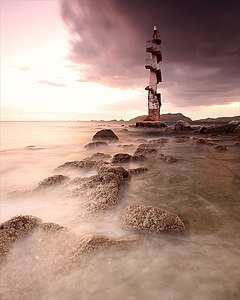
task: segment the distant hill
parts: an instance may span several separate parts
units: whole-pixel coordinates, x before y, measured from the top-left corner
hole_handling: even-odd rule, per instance
[[[194,120],[194,121],[190,119],[191,118],[185,116],[181,113],[169,113],[167,114],[161,114],[160,119],[162,122],[166,122],[168,126],[169,125],[175,124],[178,120],[182,120],[194,125],[205,124],[215,124],[228,123],[232,121],[240,121],[240,114],[239,116],[229,117],[224,117],[210,118]],[[136,122],[140,122],[144,120],[147,116],[146,115],[143,115],[136,117],[128,121],[128,123],[135,124]]]
[[[192,122],[195,124],[202,124],[202,123],[206,124],[211,123],[209,124],[216,123],[228,123],[232,121],[240,121],[240,114],[239,116],[229,117],[224,117],[210,118],[195,120]]]
[[[168,125],[175,124],[178,120],[182,120],[187,122],[190,123],[193,121],[188,117],[187,117],[180,113],[169,113],[167,114],[161,114],[161,116],[160,118],[162,122],[166,122]],[[129,123],[134,123],[143,121],[147,116],[146,115],[142,115],[137,117],[136,117],[130,120],[129,119]]]
[[[160,121],[167,122],[165,123],[172,125],[170,124],[175,124],[178,120],[182,120],[186,122],[190,123],[193,121],[190,118],[185,116],[181,113],[170,113],[166,114],[162,114],[160,118],[162,120]]]

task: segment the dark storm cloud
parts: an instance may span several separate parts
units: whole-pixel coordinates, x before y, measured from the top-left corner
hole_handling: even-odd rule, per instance
[[[147,55],[145,51],[145,41],[151,38],[153,25],[157,25],[160,30],[162,42],[163,61],[162,65],[163,81],[161,85],[167,92],[167,101],[179,105],[185,106],[189,105],[220,104],[239,101],[240,89],[240,5],[238,1],[221,1],[153,0],[73,0],[62,2],[61,11],[64,20],[72,34],[70,59],[75,63],[83,65],[81,81],[94,81],[103,83],[107,85],[122,87],[144,87],[148,82],[148,73],[144,68],[144,60]]]

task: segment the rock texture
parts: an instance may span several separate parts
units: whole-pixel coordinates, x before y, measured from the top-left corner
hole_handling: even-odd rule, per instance
[[[119,140],[119,139],[115,133],[110,129],[104,129],[99,131],[93,136],[92,140],[95,141],[100,140],[115,141]]]
[[[132,175],[144,172],[148,170],[147,168],[143,167],[139,167],[137,168],[129,169],[127,170],[130,175]]]
[[[112,159],[112,163],[120,163],[129,162],[131,159],[132,157],[133,156],[125,153],[117,153],[119,154],[115,154]]]
[[[106,154],[98,152],[80,161],[72,161],[66,162],[55,169],[56,171],[67,168],[74,169],[84,169],[88,170],[91,169],[96,168],[102,163],[105,161],[109,160],[111,157],[111,155]]]
[[[84,148],[89,149],[93,149],[99,147],[104,147],[109,145],[105,142],[101,141],[94,141],[96,142],[92,142],[85,145]]]
[[[171,156],[165,155],[161,153],[160,152],[160,147],[150,143],[151,144],[140,144],[137,149],[133,155],[132,159],[137,161],[148,160],[156,160],[169,163],[173,163],[177,161],[177,159]]]
[[[199,133],[208,134],[229,134],[234,133],[236,129],[239,125],[237,122],[230,122],[230,123],[222,125],[217,125],[201,126],[200,130],[199,128]]]
[[[170,114],[161,114],[161,120],[162,122],[166,122],[168,124],[173,124],[177,122],[178,120],[182,120],[190,123],[192,120],[188,117],[187,117],[180,113],[172,113],[174,114],[168,113]],[[142,120],[146,119],[147,115],[144,115],[133,118],[128,122],[133,123],[144,121]]]
[[[141,122],[136,122],[136,127],[151,128],[163,128],[167,127],[167,126],[165,122],[155,121],[147,120],[147,119]]]
[[[58,230],[62,228],[64,228],[59,225],[54,223],[43,223],[42,220],[36,217],[30,215],[27,215],[23,216],[16,216],[5,222],[1,224],[0,225],[0,262],[4,259],[7,253],[15,241],[26,236],[35,229],[37,228],[41,228],[45,230]]]
[[[67,188],[70,196],[74,197],[78,197],[81,199],[80,203],[80,207],[81,217],[86,217],[92,214],[104,212],[114,207],[118,202],[118,195],[119,187],[121,183],[124,179],[130,178],[128,171],[121,166],[116,165],[112,164],[104,163],[99,166],[98,170],[98,174],[89,177],[81,178],[76,178],[71,181],[70,182]]]
[[[239,137],[240,135],[240,124],[234,129],[234,133],[238,135]]]
[[[193,137],[193,142],[197,144],[205,145],[213,147],[215,150],[222,151],[227,151],[228,149],[228,147],[224,145],[220,145],[214,142],[214,140],[210,139],[201,138],[195,137]],[[217,138],[216,140],[218,140]]]
[[[49,188],[57,186],[64,184],[70,180],[71,179],[67,176],[61,175],[55,175],[47,178],[40,182],[36,188],[35,187],[35,191],[37,190],[41,190],[47,188]]]
[[[80,242],[80,246],[77,252],[79,256],[79,253],[84,254],[89,253],[93,254],[94,252],[98,252],[99,250],[108,249],[115,249],[124,248],[134,242],[139,240],[139,237],[134,236],[129,238],[121,239],[117,240],[109,238],[104,236],[96,235],[86,235],[81,238]]]
[[[176,131],[182,131],[180,130],[189,131],[193,130],[193,129],[189,123],[185,121],[181,120],[179,120],[173,125]]]
[[[179,135],[181,136],[176,136],[174,139],[176,143],[183,143],[190,140],[190,137],[183,135]]]
[[[160,208],[140,206],[141,205],[131,205],[126,207],[123,211],[121,215],[121,226],[126,229],[130,229],[140,231],[146,231],[150,233],[169,232],[183,232],[185,228],[184,224],[180,218],[176,215],[170,212],[164,210]]]

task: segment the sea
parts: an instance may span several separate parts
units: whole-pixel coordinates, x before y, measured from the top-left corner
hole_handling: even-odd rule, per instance
[[[215,148],[193,142],[194,133],[184,142],[177,142],[176,137],[157,129],[143,129],[132,127],[120,122],[86,122],[72,121],[44,122],[27,122],[1,122],[1,140],[0,223],[4,222],[17,215],[32,215],[40,218],[45,222],[53,222],[76,231],[80,234],[97,234],[119,239],[138,234],[123,230],[119,225],[119,215],[125,206],[132,204],[159,207],[177,214],[185,223],[186,231],[183,235],[159,234],[142,234],[144,242],[110,259],[100,256],[90,263],[67,274],[54,273],[52,267],[48,257],[32,259],[32,248],[23,243],[16,243],[1,268],[1,279],[4,290],[3,299],[92,299],[184,300],[188,299],[199,300],[240,300],[240,161],[239,140],[234,135],[209,137],[215,143],[228,146],[228,151],[217,151]],[[47,194],[29,196],[28,192],[34,189],[43,179],[56,174],[56,167],[68,161],[81,160],[97,152],[113,155],[117,153],[133,154],[139,144],[164,137],[168,139],[162,148],[162,153],[178,158],[175,164],[140,162],[123,165],[128,168],[147,167],[147,171],[132,176],[121,188],[119,194],[119,205],[99,219],[84,222],[79,216],[79,199],[68,198],[59,191]],[[83,147],[91,142],[94,134],[101,129],[112,129],[119,138],[117,143],[109,143],[107,147],[88,149]],[[93,175],[95,171],[60,171],[72,179],[77,176],[86,177]]]

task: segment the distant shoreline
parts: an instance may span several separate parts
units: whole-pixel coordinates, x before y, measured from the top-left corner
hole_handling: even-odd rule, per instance
[[[207,118],[202,119],[192,120],[188,117],[180,113],[176,113],[174,114],[162,114],[160,119],[170,125],[176,123],[178,120],[182,120],[187,122],[192,125],[199,125],[204,124],[219,125],[224,123],[228,123],[232,121],[240,121],[240,115],[233,116],[229,117],[225,117]],[[142,115],[129,120],[122,120],[124,119],[118,120],[115,119],[111,120],[76,120],[78,119],[72,120],[0,120],[1,123],[8,122],[46,122],[73,122],[94,123],[112,123],[128,125],[143,121],[146,117],[146,115]]]

